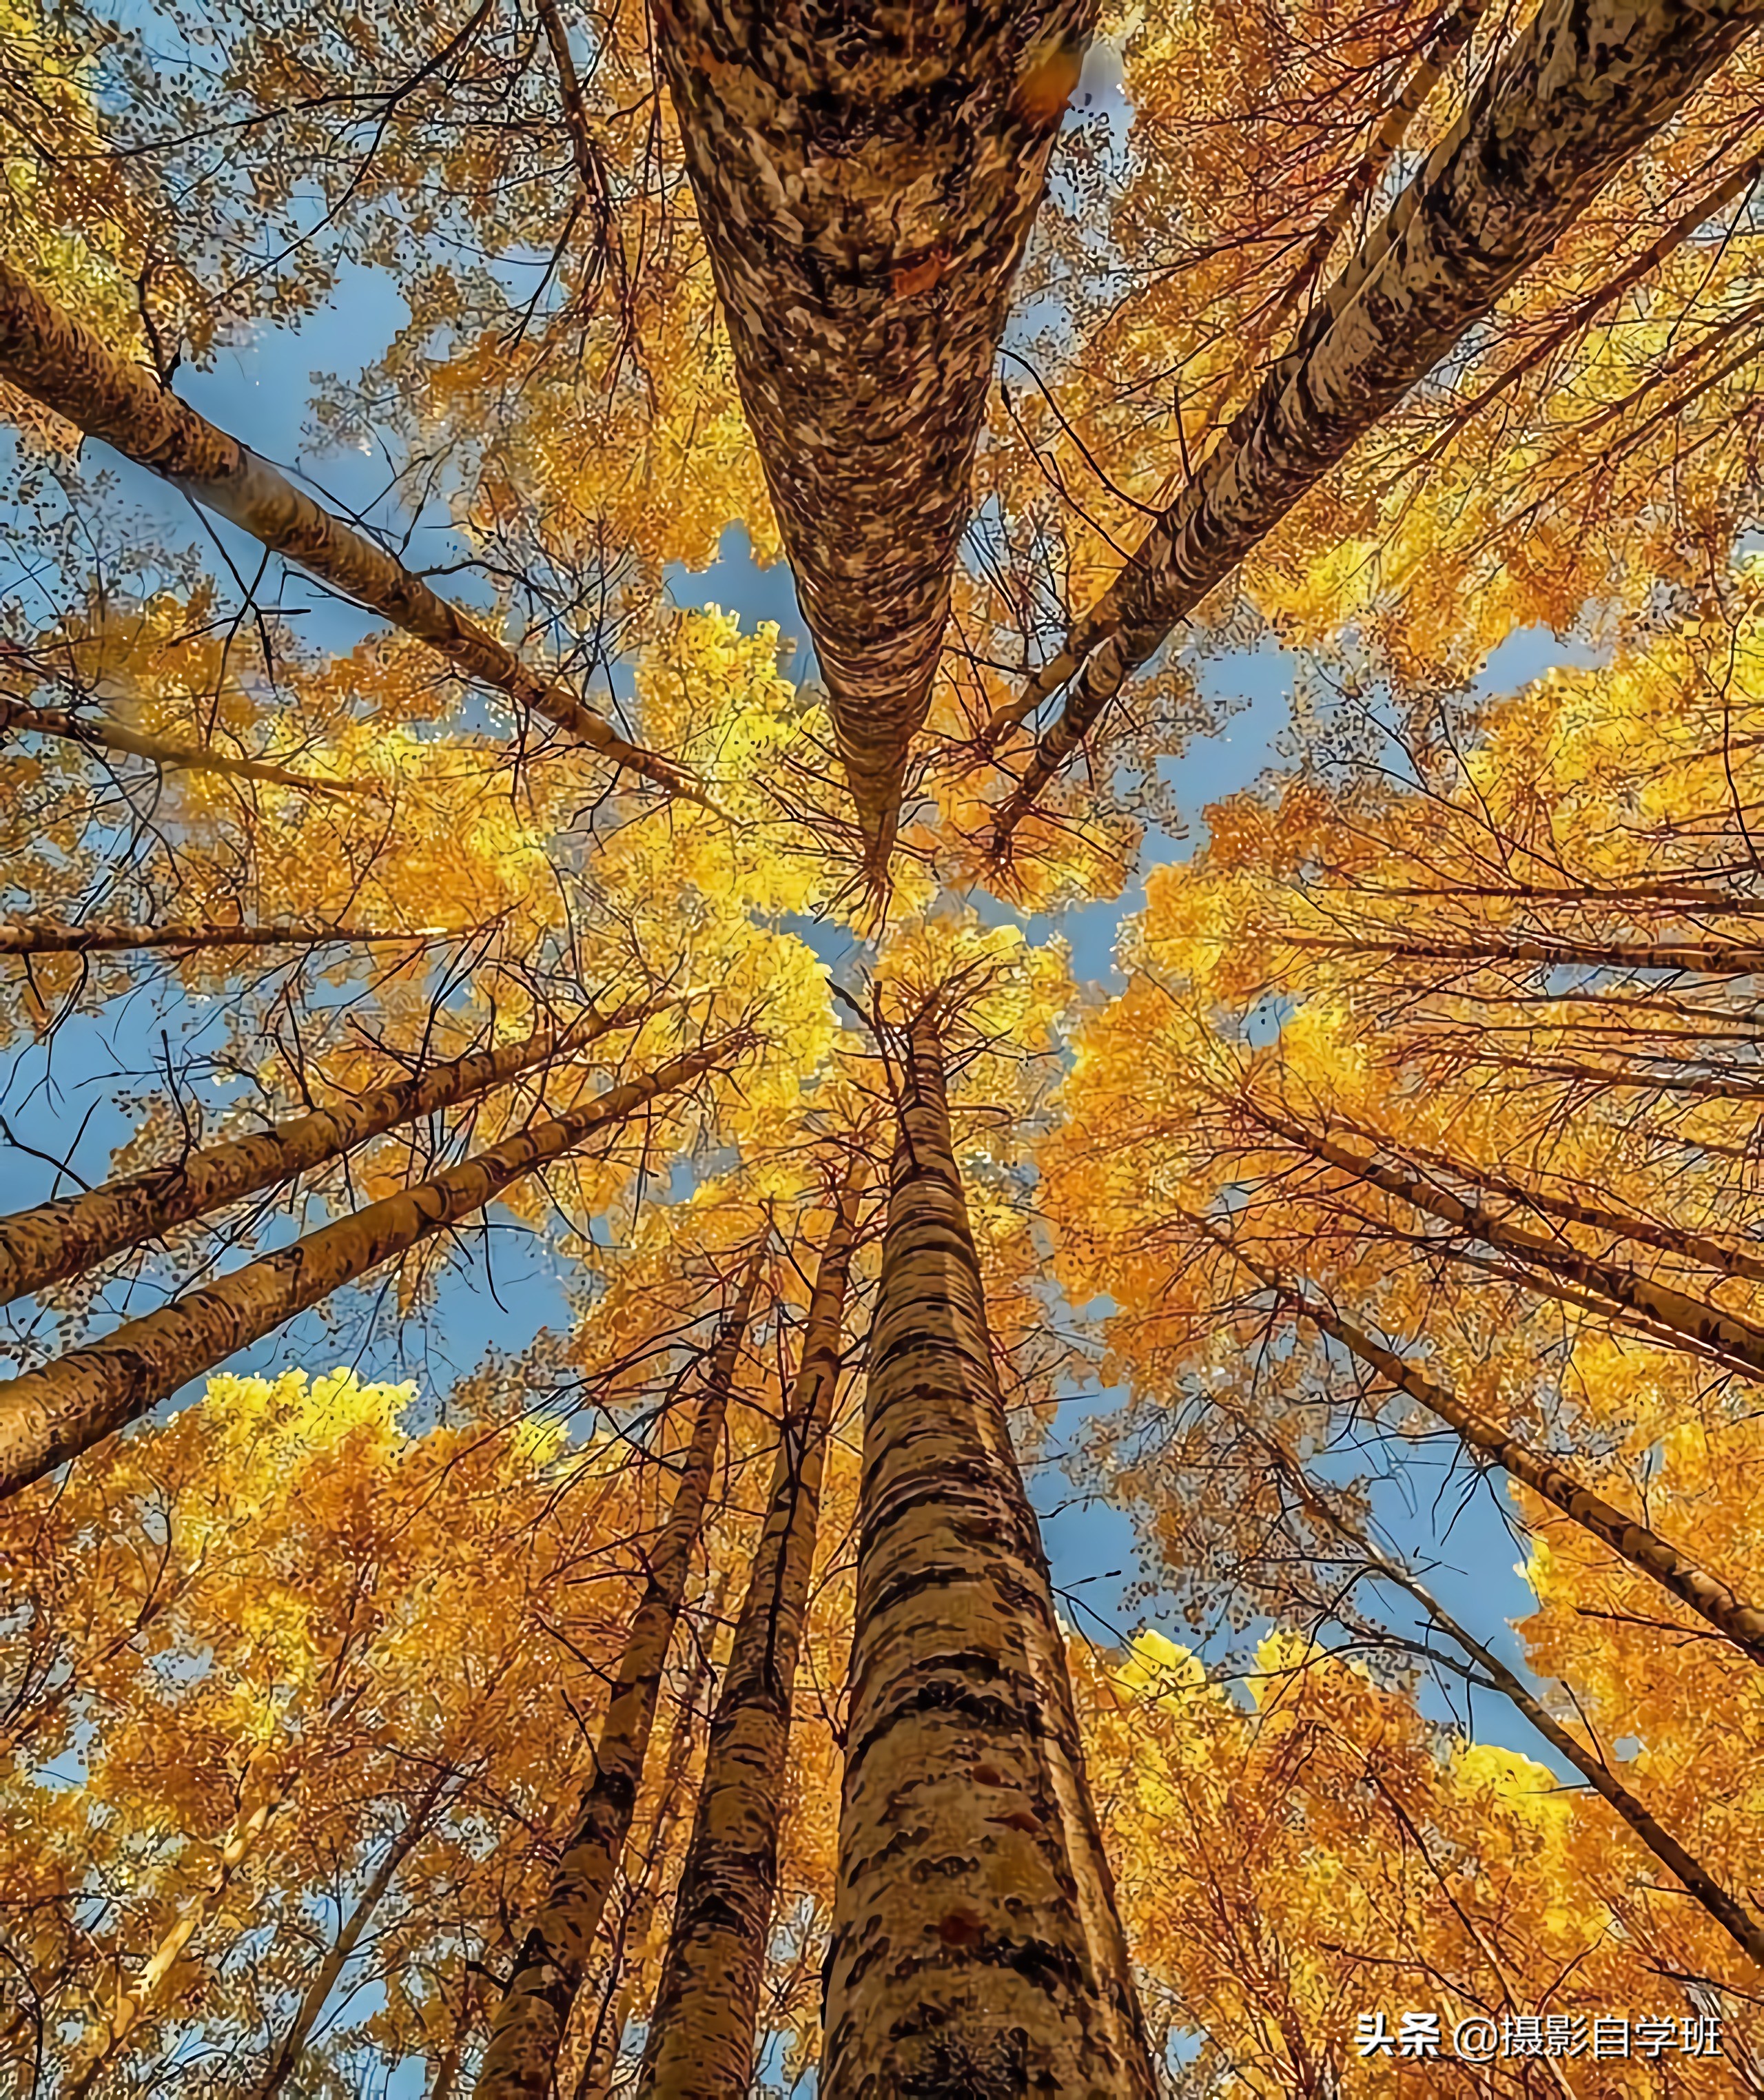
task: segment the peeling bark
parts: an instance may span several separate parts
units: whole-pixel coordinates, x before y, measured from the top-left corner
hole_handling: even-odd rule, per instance
[[[946,1108],[942,1036],[928,1009],[909,1028],[880,1287],[870,1348],[849,1723],[820,2087],[822,2100],[1008,2100],[1040,2092],[1085,2100],[1149,2100],[1154,2089],[1146,2037],[1087,1782],[1061,1637],[1038,1530],[1010,1443]]]
[[[840,1366],[843,1307],[858,1230],[862,1176],[856,1167],[847,1176],[818,1269],[804,1335],[802,1358],[783,1421],[767,1509],[716,1710],[689,1848],[676,1895],[666,1959],[649,2027],[637,2100],[747,2100],[754,2073],[756,2027],[774,1909],[794,1683],[805,1630],[826,1446]]]
[[[967,523],[972,462],[1012,283],[1044,186],[1049,154],[1091,31],[1092,0],[898,0],[890,7],[855,11],[818,1],[779,9],[748,0],[651,0],[659,64],[676,111],[742,394],[829,695],[833,724],[874,880],[885,876],[911,739],[924,720],[947,613],[956,547]]]
[[[572,1056],[610,1030],[637,1024],[662,1008],[659,1003],[592,1017],[573,1028],[541,1030],[520,1041],[478,1052],[243,1138],[197,1149],[181,1159],[0,1219],[0,1304],[37,1292],[77,1275],[124,1248],[143,1243],[180,1224],[311,1170],[394,1127],[430,1116],[508,1082],[524,1072]]]
[[[1274,366],[1109,588],[1017,702],[994,715],[994,732],[1022,719],[1065,685],[1067,701],[996,817],[996,851],[1131,675],[1202,601],[1550,247],[1603,187],[1759,24],[1744,0],[1546,0],[1369,240],[1307,318],[1287,355]]]
[[[454,1167],[344,1218],[124,1326],[103,1341],[72,1351],[42,1369],[0,1385],[0,1498],[4,1498],[119,1430],[182,1386],[342,1287],[481,1209],[514,1182],[579,1146],[659,1095],[689,1084],[744,1048],[740,1038],[728,1038],[668,1062],[644,1079],[615,1087],[567,1115],[536,1124]]]
[[[514,652],[372,540],[327,510],[276,470],[160,386],[152,374],[113,353],[93,332],[57,307],[17,271],[0,259],[0,376],[91,437],[99,438],[333,589],[430,646],[464,675],[504,691],[518,707],[550,720],[613,762],[686,798],[714,808],[701,787],[669,761],[629,743],[576,695],[523,663]]]
[[[73,743],[88,749],[108,750],[146,759],[165,771],[196,771],[244,779],[306,792],[349,797],[375,795],[378,791],[373,782],[331,780],[301,773],[267,761],[254,760],[199,746],[185,745],[139,732],[107,720],[85,717],[61,708],[37,707],[0,696],[0,735],[33,734]],[[11,651],[0,641],[0,661]]]
[[[1569,1469],[1536,1452],[1326,1304],[1263,1266],[1227,1235],[1200,1220],[1193,1221],[1262,1284],[1372,1370],[1450,1427],[1471,1450],[1509,1474],[1598,1538],[1618,1556],[1665,1589],[1731,1640],[1753,1661],[1764,1665],[1764,1610],[1746,1601],[1733,1587],[1640,1522],[1625,1515],[1581,1482]]]
[[[691,1558],[701,1531],[729,1401],[759,1284],[761,1264],[754,1258],[710,1357],[707,1380],[669,1514],[649,1555],[645,1592],[635,1615],[595,1750],[595,1771],[538,1914],[529,1926],[496,2013],[477,2086],[475,2100],[548,2100],[576,1993],[580,1988],[627,1839],[653,1725],[668,1652],[684,1599]]]

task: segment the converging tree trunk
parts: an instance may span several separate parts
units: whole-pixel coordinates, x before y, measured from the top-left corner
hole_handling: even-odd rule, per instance
[[[812,1291],[798,1372],[782,1421],[764,1530],[758,1543],[715,1713],[690,1845],[675,1897],[670,1939],[649,2027],[638,2100],[746,2100],[752,2083],[759,2009],[774,1903],[794,1681],[805,1629],[827,1440],[840,1375],[844,1304],[858,1230],[862,1176],[855,1164],[846,1174]]]
[[[60,708],[37,707],[0,697],[0,735],[33,734],[76,743],[89,750],[107,750],[145,759],[164,771],[196,771],[245,779],[305,792],[345,796],[371,796],[377,792],[373,782],[324,779],[276,764],[146,735],[112,721],[83,717]],[[0,641],[0,663],[9,651]]]
[[[127,925],[75,924],[46,920],[0,920],[0,955],[94,954],[167,949],[180,953],[249,948],[308,949],[329,946],[417,945],[446,935],[448,929],[432,928],[390,931],[338,925],[232,926],[219,924]]]
[[[575,695],[522,661],[513,651],[381,547],[317,503],[266,461],[189,408],[142,368],[120,356],[6,262],[0,259],[0,376],[91,437],[99,438],[325,585],[429,645],[465,675],[503,691],[521,708],[550,720],[608,759],[686,798],[710,805],[702,787],[666,759],[631,743]]]
[[[607,1017],[594,1013],[568,1028],[544,1028],[520,1040],[480,1051],[240,1139],[199,1149],[177,1160],[0,1219],[0,1304],[49,1288],[124,1249],[323,1165],[382,1133],[475,1098],[531,1070],[565,1061],[610,1030],[638,1025],[674,1000],[624,1008]]]
[[[900,1123],[868,1369],[854,1643],[836,1896],[828,1967],[822,2100],[1010,2100],[1039,2092],[1149,2100],[1153,2087],[1146,2037],[1087,1782],[1064,1650],[1039,1537],[1009,1439],[946,1106],[942,1043],[936,1010],[928,1006],[905,1032]]]
[[[455,1776],[451,1767],[439,1766],[379,1860],[302,1996],[296,2014],[275,2047],[256,2100],[275,2100],[295,2071],[343,1970],[408,1857],[430,1828],[446,1789]]]
[[[518,1180],[574,1149],[654,1098],[685,1086],[740,1052],[745,1039],[730,1036],[673,1061],[642,1079],[618,1086],[565,1115],[534,1125],[452,1168],[357,1211],[124,1326],[103,1341],[79,1348],[0,1387],[0,1498],[11,1494],[120,1429],[182,1386],[348,1283],[475,1212]]]
[[[581,1985],[628,1833],[653,1725],[668,1652],[683,1602],[692,1555],[700,1536],[731,1392],[759,1286],[761,1264],[756,1251],[708,1360],[705,1384],[668,1515],[648,1556],[646,1589],[633,1619],[595,1750],[595,1771],[540,1909],[528,1927],[496,2015],[476,2089],[477,2100],[548,2100],[575,1996]]]
[[[1068,697],[996,818],[996,850],[1096,722],[1106,704],[1158,646],[1550,248],[1604,186],[1758,26],[1760,16],[1739,0],[1545,0],[1377,230],[1307,318],[1287,355],[1273,367],[1109,589],[1017,700],[994,717],[995,731],[1022,719],[1063,686]]]
[[[1764,1610],[1748,1602],[1729,1584],[1634,1518],[1626,1516],[1557,1462],[1538,1453],[1461,1401],[1450,1389],[1424,1374],[1369,1333],[1312,1295],[1288,1282],[1243,1249],[1229,1234],[1200,1220],[1193,1221],[1264,1286],[1374,1372],[1447,1423],[1479,1458],[1495,1464],[1600,1540],[1616,1555],[1680,1599],[1757,1662],[1764,1663]]]
[[[608,2100],[618,2076],[624,2039],[655,1965],[657,1915],[660,1906],[665,1864],[675,1834],[690,1815],[690,1802],[686,1793],[699,1712],[711,1671],[712,1646],[709,1631],[695,1643],[690,1665],[679,1692],[676,1723],[671,1732],[646,1841],[633,1848],[639,1853],[637,1872],[625,1871],[628,1899],[614,1939],[605,1997],[584,2058],[574,2100]],[[711,1627],[721,1621],[727,1599],[728,1573],[719,1570],[704,1604]]]
[[[652,0],[657,57],[676,110],[740,387],[821,668],[872,879],[885,875],[912,737],[924,720],[948,611],[956,547],[968,520],[972,461],[1013,276],[1043,190],[1050,151],[1090,33],[1093,0],[907,0],[891,9],[775,9],[752,0]]]

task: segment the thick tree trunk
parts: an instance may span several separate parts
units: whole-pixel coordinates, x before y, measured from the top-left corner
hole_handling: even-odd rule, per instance
[[[1062,1640],[1040,1541],[1009,1439],[946,1104],[942,1046],[935,1014],[927,1010],[909,1029],[880,1288],[870,1348],[850,1712],[820,2092],[823,2100],[1008,2100],[1042,2093],[1148,2100],[1153,2090],[1148,2046],[1083,1767]]]
[[[275,2100],[296,2068],[342,1971],[408,1855],[428,1830],[452,1771],[444,1765],[439,1767],[375,1868],[305,1991],[295,2017],[277,2045],[258,2095],[258,2100]]]
[[[633,1620],[595,1751],[596,1769],[539,1912],[528,1927],[497,2013],[476,2089],[477,2100],[548,2100],[575,1996],[580,1987],[625,1845],[654,1722],[666,1658],[683,1602],[691,1559],[700,1535],[732,1388],[758,1288],[761,1264],[755,1255],[708,1361],[707,1380],[669,1514],[649,1556],[646,1590]]]
[[[0,955],[88,954],[168,949],[183,954],[209,950],[252,948],[315,948],[325,946],[417,945],[446,935],[448,929],[432,928],[394,932],[339,925],[234,926],[187,924],[170,926],[78,924],[41,920],[0,921]]]
[[[1194,1220],[1254,1277],[1375,1373],[1449,1425],[1473,1452],[1501,1468],[1590,1533],[1625,1561],[1666,1589],[1734,1643],[1753,1661],[1764,1665],[1764,1610],[1746,1601],[1728,1583],[1586,1487],[1570,1470],[1531,1449],[1313,1295],[1287,1282],[1239,1246],[1228,1233]]]
[[[774,1903],[794,1681],[805,1630],[826,1445],[840,1367],[844,1304],[858,1223],[862,1176],[855,1166],[847,1174],[818,1269],[803,1339],[801,1363],[783,1418],[767,1511],[715,1713],[690,1846],[675,1897],[669,1944],[648,2031],[638,2100],[747,2100],[753,2079],[757,2019]]]
[[[571,1151],[658,1096],[689,1084],[745,1047],[733,1036],[673,1061],[642,1079],[618,1086],[566,1115],[535,1125],[452,1169],[358,1211],[120,1329],[105,1340],[71,1352],[39,1370],[0,1385],[0,1499],[13,1493],[117,1431],[170,1393],[344,1286],[481,1209],[514,1182]]]
[[[651,0],[658,60],[676,110],[741,390],[818,660],[873,880],[885,875],[911,739],[924,719],[947,613],[956,547],[967,523],[972,460],[1014,274],[1044,187],[1048,156],[1090,33],[1093,0],[906,0],[889,9],[771,8],[752,0]]]
[[[372,782],[324,779],[264,761],[253,760],[199,746],[185,745],[136,731],[113,721],[83,717],[60,708],[37,707],[0,696],[0,735],[33,734],[77,743],[88,749],[104,749],[146,759],[162,770],[204,772],[244,779],[304,792],[345,796],[371,796],[378,791]],[[0,660],[4,660],[7,646],[0,641]]]
[[[1022,719],[1062,686],[1069,686],[1062,714],[1046,732],[995,823],[999,849],[1131,675],[1193,611],[1550,248],[1611,179],[1758,25],[1759,16],[1740,0],[1546,0],[1373,236],[1306,320],[1293,342],[1105,594],[1016,704],[994,716],[994,730]]]
[[[245,1137],[204,1148],[164,1165],[0,1219],[0,1304],[46,1289],[128,1247],[156,1238],[172,1228],[318,1167],[392,1128],[428,1117],[505,1083],[524,1072],[567,1058],[612,1029],[637,1025],[671,1002],[657,1002],[589,1018],[570,1029],[545,1028],[521,1040],[478,1052]]]
[[[1330,1138],[1251,1106],[1250,1113],[1255,1122],[1316,1159],[1453,1227],[1471,1238],[1594,1291],[1670,1335],[1676,1335],[1755,1373],[1764,1374],[1764,1330],[1738,1314],[1603,1258],[1583,1252],[1563,1237],[1545,1238],[1494,1216],[1435,1184],[1344,1146]]]
[[[1598,1756],[1560,1724],[1512,1671],[1449,1615],[1414,1575],[1374,1547],[1359,1527],[1341,1515],[1281,1450],[1259,1438],[1274,1468],[1287,1480],[1311,1514],[1355,1549],[1369,1574],[1400,1587],[1418,1604],[1429,1620],[1467,1656],[1488,1679],[1612,1808],[1634,1833],[1753,1961],[1764,1966],[1764,1926],[1670,1834]],[[1430,1649],[1438,1661],[1450,1660]]]
[[[555,722],[614,763],[656,782],[673,792],[711,805],[700,787],[673,763],[629,743],[575,695],[527,665],[510,649],[378,545],[324,509],[266,461],[183,404],[143,369],[117,355],[90,330],[59,308],[24,276],[0,259],[0,375],[86,434],[106,442],[336,591],[430,646],[464,675],[503,691],[520,707]]]

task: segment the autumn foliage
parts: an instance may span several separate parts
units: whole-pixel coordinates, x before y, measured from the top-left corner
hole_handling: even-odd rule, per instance
[[[835,8],[823,37],[759,4],[158,7],[0,7],[0,2091],[20,2096],[617,2100],[1069,2095],[1716,2100],[1764,2090],[1764,556],[1758,552],[1762,76],[1751,15],[1721,0],[1138,7]],[[756,616],[744,558],[796,565],[802,633]]]

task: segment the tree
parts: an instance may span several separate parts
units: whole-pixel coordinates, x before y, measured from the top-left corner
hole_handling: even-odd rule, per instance
[[[1758,978],[1757,50],[1742,11],[1545,0],[1528,18],[1452,0],[1289,0],[1230,11],[624,9],[223,0],[194,15],[0,2],[0,469],[13,525],[0,581],[1,1441],[0,2083],[104,2100],[472,2090],[591,2100],[818,2083],[832,2100],[900,2091],[1377,2094],[1396,2082],[1569,2100],[1711,2100],[1760,2085],[1756,1843],[1764,1616],[1757,1507]],[[798,676],[737,565],[693,589],[731,532],[792,571],[814,663]],[[1224,752],[1255,647],[1294,688],[1267,778]],[[1073,1504],[1136,1526],[1139,1586],[1099,1611],[1096,1538]],[[1538,622],[1581,655],[1514,691],[1489,651]],[[300,440],[279,416],[295,350],[317,376]],[[281,333],[335,311],[339,352]],[[222,404],[235,350],[265,386]]]

